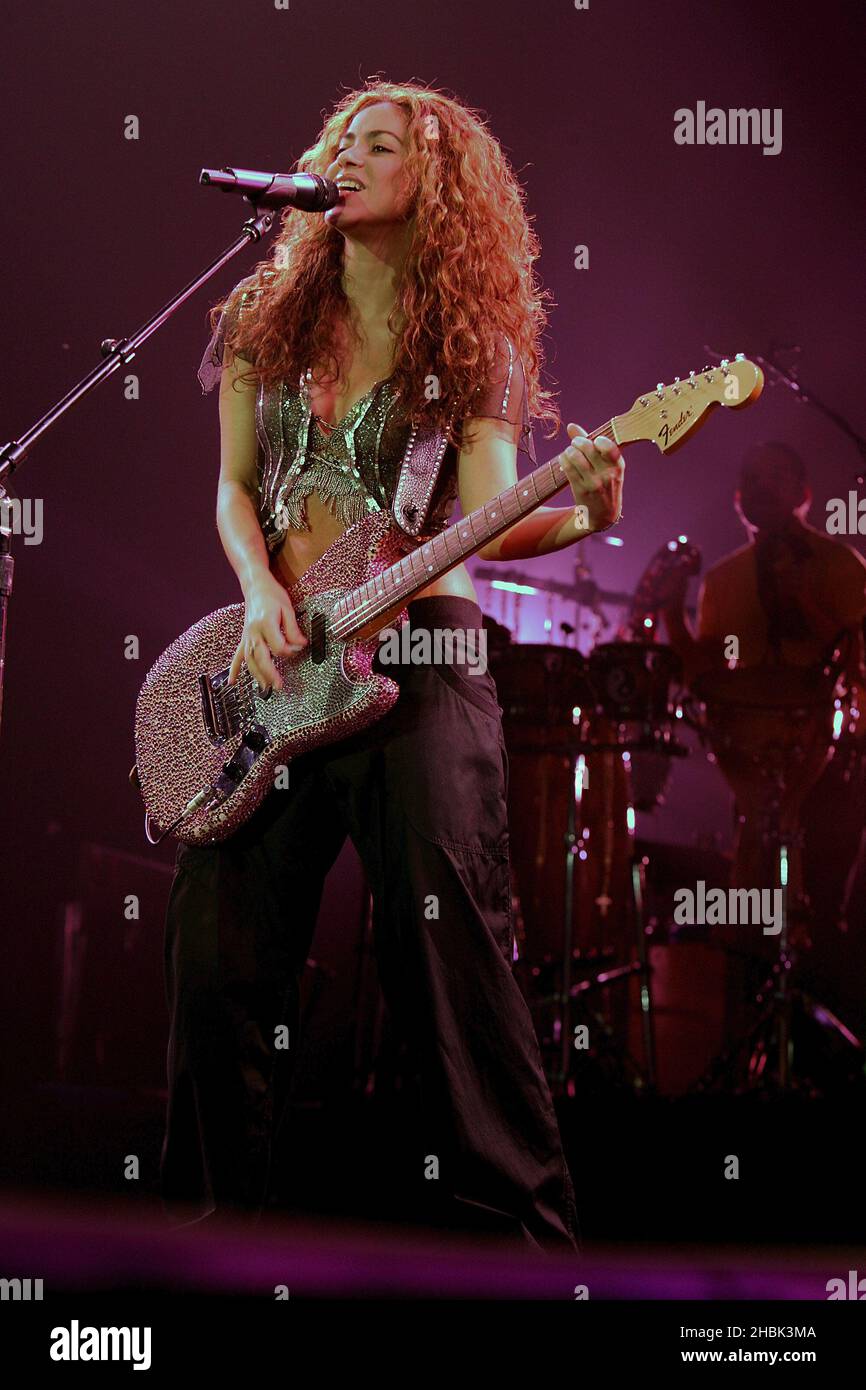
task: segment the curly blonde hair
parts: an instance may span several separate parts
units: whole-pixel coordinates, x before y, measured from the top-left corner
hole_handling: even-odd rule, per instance
[[[501,364],[496,344],[504,332],[523,360],[529,416],[548,422],[553,435],[560,424],[552,393],[539,384],[544,358],[540,339],[547,322],[548,292],[540,289],[533,265],[541,249],[524,207],[524,195],[497,140],[489,132],[482,116],[452,97],[424,86],[369,79],[366,87],[343,96],[326,120],[317,141],[297,160],[297,172],[325,174],[352,119],[368,105],[385,101],[397,104],[408,116],[403,181],[410,235],[397,298],[404,326],[397,340],[392,384],[399,392],[401,410],[406,419],[447,425],[451,442],[459,442],[461,421],[470,413],[473,393]],[[254,379],[268,386],[282,380],[297,381],[306,367],[339,377],[337,324],[351,325],[348,301],[342,286],[343,236],[327,220],[286,208],[270,255],[243,283],[248,297],[227,338],[229,349],[255,363]],[[223,309],[237,310],[242,291],[238,287],[210,311],[213,327]],[[424,381],[433,374],[439,382],[439,396],[431,400]]]

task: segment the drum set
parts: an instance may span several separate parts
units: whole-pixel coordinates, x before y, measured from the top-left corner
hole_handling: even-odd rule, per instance
[[[586,655],[573,646],[513,642],[508,628],[487,619],[489,665],[497,685],[509,762],[509,812],[516,921],[515,970],[533,1015],[551,1090],[561,1095],[585,1092],[588,1055],[600,1079],[639,1091],[657,1090],[653,973],[649,960],[645,870],[648,860],[635,851],[635,816],[662,803],[674,762],[690,753],[678,736],[685,726],[694,729],[734,794],[738,827],[731,885],[776,887],[783,892],[783,928],[770,942],[774,953],[743,1035],[710,1062],[694,1089],[717,1084],[787,1088],[797,1084],[791,1020],[798,1009],[862,1052],[862,1044],[831,1011],[791,984],[798,953],[809,948],[809,911],[802,870],[800,814],[805,798],[831,759],[842,729],[857,715],[840,697],[840,666],[829,661],[823,669],[721,669],[684,688],[682,666],[671,648],[655,640],[661,596],[675,569],[697,574],[701,557],[683,536],[656,553],[633,596],[600,592],[583,578],[576,597],[597,611],[601,602],[629,608],[614,640],[597,643]],[[569,586],[509,572],[508,587],[576,596]],[[477,577],[502,582],[502,567],[484,567]]]
[[[652,982],[647,950],[644,865],[635,852],[635,811],[650,810],[662,800],[674,758],[688,754],[674,731],[682,712],[675,695],[681,667],[672,649],[653,640],[652,596],[643,580],[634,596],[599,592],[584,580],[577,595],[598,613],[598,603],[613,602],[631,609],[614,641],[597,643],[587,656],[575,647],[511,642],[509,631],[491,623],[488,627],[489,661],[499,694],[509,766],[509,812],[517,921],[515,966],[534,1016],[553,1092],[574,1093],[577,1056],[583,1050],[598,1059],[604,1078],[641,1090],[656,1086]],[[668,572],[675,566],[696,573],[700,556],[684,537],[666,545],[649,569]],[[569,595],[568,586],[508,574],[506,581],[518,591],[525,586]],[[640,1058],[628,1047],[629,1015],[635,993],[639,1003]],[[482,569],[477,577],[500,580],[501,571]]]
[[[818,666],[800,668],[788,665],[724,670],[701,675],[693,685],[703,713],[702,726],[714,758],[734,794],[737,822],[730,887],[738,890],[766,886],[782,900],[781,924],[763,961],[765,975],[756,993],[757,1017],[748,1021],[742,1035],[716,1059],[700,1083],[706,1090],[744,1072],[748,1083],[787,1090],[797,1085],[818,1092],[817,1078],[795,1069],[795,1023],[806,1018],[841,1040],[852,1061],[862,1069],[864,1045],[828,1006],[816,999],[798,983],[797,962],[812,946],[814,929],[828,929],[830,923],[815,924],[804,873],[802,813],[808,796],[832,761],[851,758],[852,734],[860,717],[855,694],[847,689],[843,676],[848,652],[840,645]],[[741,959],[761,964],[753,936],[747,949],[740,948]],[[733,976],[742,983],[746,975]]]

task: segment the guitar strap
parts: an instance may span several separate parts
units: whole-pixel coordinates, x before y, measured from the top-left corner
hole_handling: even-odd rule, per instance
[[[400,529],[415,540],[422,535],[435,487],[439,477],[447,445],[447,424],[422,426],[413,423],[403,458],[391,506],[391,514]],[[524,390],[522,402],[522,421],[521,438],[518,448],[527,454],[534,468],[538,467],[532,435],[527,398]],[[511,386],[514,352],[509,341],[509,364],[505,394],[506,401]]]
[[[448,443],[445,426],[412,424],[391,505],[391,513],[399,528],[412,538],[418,538],[422,532]]]

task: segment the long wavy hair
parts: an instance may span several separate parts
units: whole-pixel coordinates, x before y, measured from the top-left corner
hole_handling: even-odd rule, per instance
[[[398,292],[401,328],[395,348],[392,384],[399,392],[401,414],[407,419],[447,426],[450,440],[458,445],[474,391],[502,366],[496,355],[498,335],[507,334],[523,361],[530,417],[545,421],[554,435],[560,418],[551,393],[539,382],[544,359],[541,341],[551,296],[540,288],[534,266],[541,249],[524,207],[524,195],[497,140],[490,134],[482,116],[455,99],[417,84],[396,84],[371,78],[364,89],[346,94],[327,117],[317,141],[297,159],[296,172],[325,173],[350,122],[366,106],[385,101],[397,104],[408,116],[402,190],[410,234]],[[268,386],[282,380],[296,381],[309,365],[316,376],[340,377],[338,325],[342,323],[357,335],[342,283],[343,237],[326,219],[286,208],[270,255],[243,284],[248,297],[227,338],[229,349],[255,363],[254,379]],[[242,291],[237,288],[210,311],[213,328],[223,308],[239,309]]]

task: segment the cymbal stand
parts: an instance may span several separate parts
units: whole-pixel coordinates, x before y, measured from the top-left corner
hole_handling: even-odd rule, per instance
[[[559,1066],[549,1079],[554,1094],[571,1094],[573,1083],[574,1006],[578,999],[592,1020],[602,1046],[617,1053],[619,1062],[635,1090],[654,1090],[656,1083],[656,1065],[653,1021],[651,971],[646,944],[643,866],[632,852],[630,880],[632,914],[637,938],[636,958],[627,964],[583,972],[583,978],[573,984],[573,937],[574,897],[579,815],[587,775],[586,752],[575,751],[570,772],[575,795],[569,795],[567,828],[564,835],[565,871],[563,946],[559,989],[549,998],[536,1001],[538,1006],[551,1002],[555,1005],[553,1035],[559,1047]],[[632,976],[638,977],[644,1057],[643,1069],[631,1055],[624,1043],[618,1047],[604,1016],[591,1008],[588,994],[618,983],[627,985]],[[628,826],[630,840],[634,840],[633,817]],[[630,785],[631,770],[627,773]]]
[[[797,865],[796,882],[800,884],[799,861],[802,850],[802,828],[798,825],[792,833],[783,831],[781,808],[785,784],[783,771],[776,768],[773,795],[762,817],[762,840],[773,848],[774,888],[782,892],[782,923],[778,938],[778,953],[768,976],[755,995],[754,1002],[760,1009],[759,1015],[746,1035],[725,1050],[691,1087],[692,1091],[704,1092],[735,1078],[738,1059],[747,1052],[746,1084],[751,1087],[783,1092],[799,1089],[795,1068],[793,1022],[797,1012],[836,1034],[854,1050],[864,1053],[864,1044],[828,1007],[791,983],[797,962],[797,952],[790,939],[789,883],[792,865]],[[809,913],[808,900],[798,886],[792,912],[801,917]],[[767,1068],[767,1058],[775,1051],[775,1068]],[[810,1089],[815,1089],[815,1082],[805,1079]]]

